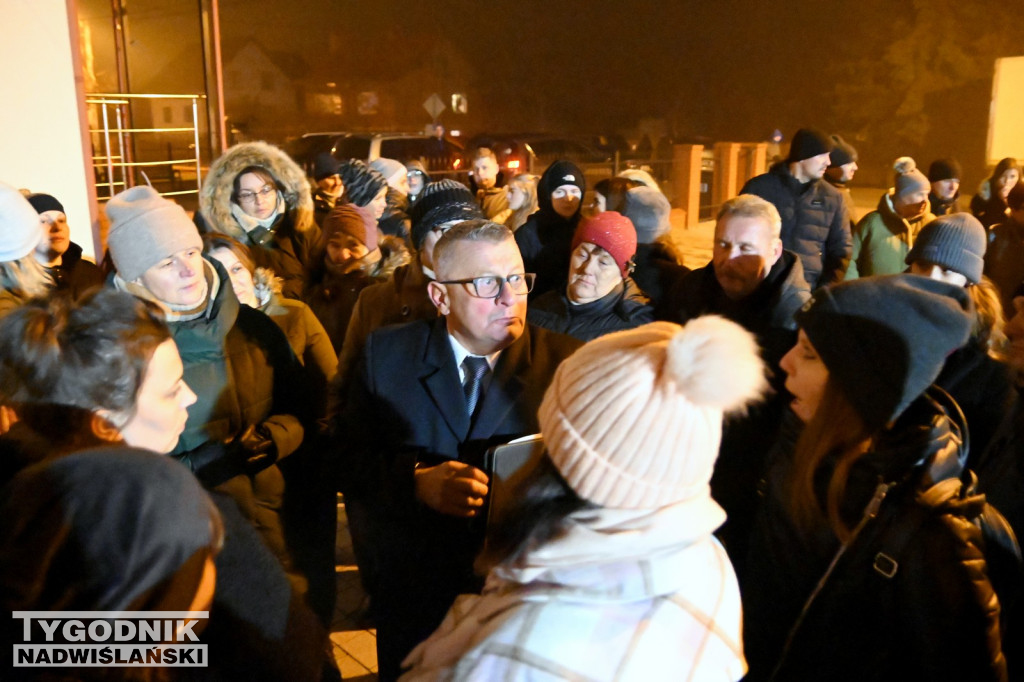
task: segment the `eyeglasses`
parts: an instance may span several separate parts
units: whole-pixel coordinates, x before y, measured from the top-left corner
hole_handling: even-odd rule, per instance
[[[257,196],[265,198],[278,190],[274,185],[267,184],[257,192],[249,191],[242,191],[237,194],[238,203],[251,203],[255,201]]]
[[[480,298],[489,298],[498,299],[506,283],[514,295],[526,295],[532,291],[537,276],[533,273],[524,273],[522,274],[513,274],[506,277],[494,276],[483,276],[474,278],[458,280],[439,281],[440,284],[472,284],[472,288],[466,287],[473,296]]]

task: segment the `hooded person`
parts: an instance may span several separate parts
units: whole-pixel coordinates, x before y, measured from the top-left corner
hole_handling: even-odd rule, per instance
[[[424,189],[432,180],[428,173],[426,168],[422,162],[418,159],[414,159],[406,162],[405,166],[407,170],[407,180],[409,187],[408,199],[410,208],[417,202],[422,194]]]
[[[73,298],[78,298],[86,291],[94,287],[102,286],[105,278],[100,268],[95,264],[82,258],[83,248],[70,240],[70,232],[64,207],[56,198],[48,194],[37,193],[28,195],[28,202],[38,213],[44,232],[43,237],[35,249],[35,256],[54,280],[55,287],[58,292],[65,292]]]
[[[43,235],[38,214],[18,189],[0,181],[0,318],[32,297],[44,295],[54,287],[53,278],[34,255]]]
[[[370,162],[369,167],[382,175],[387,182],[386,207],[378,222],[378,227],[383,234],[407,238],[410,230],[410,220],[408,215],[409,203],[409,184],[407,167],[397,160],[381,157]]]
[[[928,178],[931,184],[931,190],[929,194],[929,211],[937,216],[960,212],[958,203],[962,174],[962,170],[958,160],[951,158],[934,160],[929,167]]]
[[[352,312],[362,290],[374,283],[387,280],[397,267],[408,263],[411,257],[403,239],[395,236],[380,237],[371,208],[348,203],[337,206],[325,220],[323,228],[324,248],[321,264],[307,293],[307,302],[326,330],[336,353],[340,352]]]
[[[637,249],[634,268],[632,276],[639,288],[650,300],[655,310],[662,304],[675,282],[690,271],[683,263],[682,256],[672,244],[670,239],[671,227],[670,219],[671,207],[667,198],[658,190],[645,186],[639,186],[628,190],[625,195],[625,206],[622,213],[634,224],[637,235]]]
[[[462,183],[447,178],[428,184],[423,190],[420,198],[410,210],[412,222],[410,237],[415,254],[411,261],[397,267],[386,281],[376,282],[361,291],[353,309],[339,357],[338,385],[344,383],[344,377],[361,353],[366,339],[372,331],[386,325],[407,322],[419,319],[434,319],[439,313],[427,294],[427,284],[434,279],[433,250],[434,246],[446,230],[464,220],[481,219],[483,215],[470,190]]]
[[[747,679],[907,680],[1006,679],[1006,665],[1000,645],[999,604],[985,560],[995,533],[982,538],[977,525],[980,515],[992,513],[963,471],[967,435],[965,422],[949,395],[932,386],[949,354],[964,344],[970,332],[970,297],[964,288],[911,273],[847,281],[817,290],[795,317],[800,329],[798,341],[781,362],[793,412],[802,424],[795,442],[781,441],[768,462],[761,513],[753,534],[743,586],[745,646],[751,670]]]
[[[480,563],[490,568],[483,594],[460,596],[437,631],[409,655],[403,681],[529,678],[554,675],[560,679],[621,680],[740,679],[746,670],[741,645],[740,592],[728,557],[712,534],[726,516],[710,496],[708,484],[717,453],[723,415],[740,409],[760,396],[766,382],[755,339],[736,324],[717,317],[703,317],[681,326],[658,322],[596,338],[560,364],[538,413],[547,456],[509,494],[516,501],[488,536],[488,548]]]
[[[199,208],[194,219],[202,232],[218,232],[231,236],[249,247],[258,266],[272,268],[283,281],[283,294],[288,297],[301,299],[314,263],[315,251],[320,239],[320,231],[314,219],[314,206],[308,181],[302,169],[282,150],[264,142],[247,142],[233,146],[211,164],[199,194]]]
[[[587,342],[610,332],[633,328],[653,321],[653,311],[646,303],[630,275],[636,250],[636,231],[628,218],[615,211],[605,211],[593,217],[582,219],[573,238],[566,289],[549,291],[530,304],[527,313],[527,320],[537,325]]]
[[[846,273],[846,280],[874,275],[897,274],[905,270],[905,260],[922,228],[936,217],[929,211],[928,194],[931,186],[927,177],[917,168],[916,163],[911,157],[898,157],[893,166],[895,172],[893,186],[881,196],[877,208],[863,217],[854,228],[852,255]]]
[[[1005,221],[1008,211],[1007,197],[1015,185],[1021,180],[1021,170],[1018,161],[1012,157],[1007,157],[999,161],[994,168],[990,177],[980,183],[978,192],[972,198],[970,204],[970,210],[973,215],[978,218],[987,229],[994,225]]]
[[[570,254],[572,238],[580,219],[586,185],[584,174],[575,164],[566,160],[556,160],[541,175],[537,185],[538,209],[515,233],[515,239],[523,258],[526,271],[536,273],[536,282],[530,296],[531,300],[550,290],[559,288],[564,282]]]
[[[291,566],[279,514],[285,487],[277,461],[294,453],[301,445],[311,413],[301,382],[302,369],[282,331],[264,314],[238,302],[222,264],[202,258],[203,240],[183,209],[148,186],[137,186],[112,197],[105,207],[110,223],[108,246],[115,268],[113,285],[160,306],[182,358],[184,380],[197,396],[172,456],[186,464],[207,487],[220,489],[233,496],[287,570]],[[301,588],[304,582],[296,576],[296,584]]]

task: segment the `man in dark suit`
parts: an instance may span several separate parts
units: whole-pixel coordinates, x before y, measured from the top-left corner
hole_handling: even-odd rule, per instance
[[[347,511],[364,535],[361,544],[374,570],[369,582],[377,625],[378,664],[381,681],[397,678],[403,657],[438,626],[457,593],[479,590],[480,581],[471,568],[482,537],[479,515],[488,492],[488,476],[479,468],[486,447],[539,431],[536,412],[557,365],[580,345],[578,341],[525,324],[526,300],[534,275],[525,273],[522,258],[510,231],[501,225],[473,219],[453,227],[438,242],[433,255],[437,280],[429,283],[429,295],[443,317],[380,329],[370,335],[349,386],[340,419],[345,452],[342,471]]]

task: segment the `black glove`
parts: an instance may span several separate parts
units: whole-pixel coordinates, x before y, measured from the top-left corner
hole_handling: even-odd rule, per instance
[[[271,438],[269,430],[264,424],[250,426],[230,444],[237,447],[236,456],[240,458],[244,472],[251,476],[265,469],[275,463],[279,454],[275,443]]]

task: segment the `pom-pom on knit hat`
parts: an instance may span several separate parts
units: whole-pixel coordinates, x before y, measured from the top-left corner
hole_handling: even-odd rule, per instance
[[[720,444],[723,413],[740,410],[763,393],[766,383],[764,367],[754,336],[736,324],[714,315],[693,319],[684,327],[668,322],[655,322],[630,330],[605,335],[583,346],[559,366],[537,413],[550,459],[578,496],[603,507],[626,509],[651,509],[689,500],[709,500],[709,482]]]
[[[896,159],[893,166],[895,173],[894,184],[895,196],[902,197],[917,192],[929,192],[931,184],[927,177],[917,167],[913,158],[905,156]]]
[[[18,189],[0,181],[0,262],[17,261],[32,253],[40,241],[43,234],[38,213]]]
[[[980,221],[970,214],[961,212],[942,216],[928,223],[918,235],[912,248],[904,261],[909,265],[918,260],[928,262],[964,275],[972,284],[978,284],[981,280],[984,264],[983,260],[987,244],[987,233]]]
[[[140,185],[121,192],[110,199],[105,208],[110,224],[108,239],[108,248],[118,274],[125,282],[132,282],[162,260],[180,251],[191,248],[203,250],[203,242],[195,225],[181,206],[160,196],[158,192],[148,185]]]

